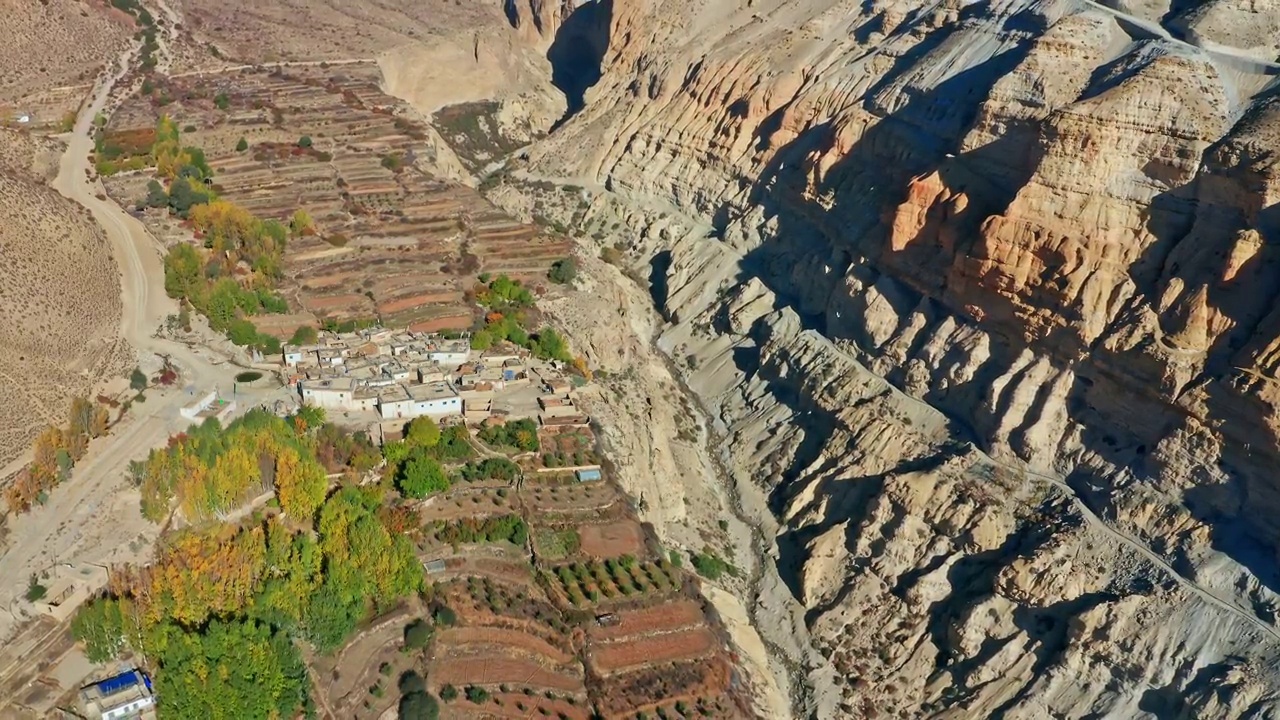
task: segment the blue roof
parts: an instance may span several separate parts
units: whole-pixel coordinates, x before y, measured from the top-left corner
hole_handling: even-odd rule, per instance
[[[136,670],[130,670],[126,672],[99,682],[95,685],[104,697],[121,691],[129,687],[137,685],[142,681],[141,674]]]

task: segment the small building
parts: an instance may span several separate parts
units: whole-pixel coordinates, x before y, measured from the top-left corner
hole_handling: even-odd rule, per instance
[[[431,361],[448,368],[454,368],[468,361],[470,354],[469,346],[462,343],[452,343],[428,349],[427,358]]]
[[[598,467],[580,469],[575,471],[575,476],[578,482],[585,482],[598,481],[602,479],[602,470]]]
[[[414,417],[426,415],[436,416],[455,415],[462,415],[462,401],[457,391],[450,385],[446,383],[426,383],[428,384],[412,385],[406,388],[414,402],[412,410]]]
[[[318,363],[323,367],[334,367],[342,365],[344,361],[344,354],[342,349],[323,348],[316,351]]]
[[[282,355],[283,363],[288,367],[294,367],[303,362],[306,353],[300,346],[292,345],[284,345],[282,348]]]
[[[155,717],[155,698],[149,678],[139,670],[132,669],[123,673],[83,688],[80,693],[81,701],[86,717],[96,720],[131,720]]]
[[[428,574],[439,574],[445,572],[447,568],[445,560],[441,559],[428,561],[423,563],[424,569]]]
[[[348,378],[328,378],[319,380],[308,380],[300,383],[301,396],[303,403],[327,409],[350,409],[354,400],[355,386],[355,380]]]
[[[379,388],[378,401],[378,409],[380,416],[384,419],[400,419],[411,418],[413,401],[405,387],[399,384]]]

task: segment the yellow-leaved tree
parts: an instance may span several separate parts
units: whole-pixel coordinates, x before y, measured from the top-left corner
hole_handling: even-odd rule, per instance
[[[293,448],[285,448],[277,455],[275,469],[275,481],[277,494],[281,507],[290,518],[309,523],[324,501],[328,483],[324,468],[317,462],[311,458],[304,459]]]

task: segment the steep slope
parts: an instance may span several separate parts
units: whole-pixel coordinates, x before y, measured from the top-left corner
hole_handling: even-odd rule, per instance
[[[1145,7],[1142,21],[1089,2],[1012,0],[991,3],[810,0],[604,3],[611,22],[602,73],[579,114],[530,152],[534,173],[596,181],[632,204],[659,200],[691,218],[712,218],[714,238],[675,234],[650,237],[639,246],[654,262],[662,310],[674,321],[663,346],[695,349],[698,369],[690,378],[726,434],[725,459],[742,485],[766,490],[778,527],[775,568],[823,659],[806,658],[813,690],[805,701],[816,716],[870,717],[869,707],[900,717],[1255,717],[1277,712],[1275,675],[1279,485],[1271,469],[1280,461],[1280,316],[1276,315],[1275,65],[1250,40],[1239,50],[1221,29],[1192,37],[1179,28],[1245,24],[1217,5],[1204,13]]]
[[[86,394],[98,380],[126,368],[118,333],[121,304],[118,274],[107,243],[100,230],[72,204],[44,183],[56,169],[56,149],[27,135],[4,130],[0,134],[0,264],[0,369],[0,461],[1,467],[18,456],[45,423],[63,424],[72,394]]]

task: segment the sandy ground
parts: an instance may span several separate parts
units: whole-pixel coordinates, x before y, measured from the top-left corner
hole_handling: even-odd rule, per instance
[[[68,480],[53,491],[47,504],[10,521],[10,542],[0,560],[0,630],[0,640],[8,639],[31,610],[21,598],[30,575],[60,564],[132,562],[148,555],[159,528],[141,519],[136,491],[126,486],[125,471],[130,460],[143,459],[152,448],[162,446],[170,435],[187,426],[177,411],[192,399],[187,390],[230,389],[235,374],[243,369],[212,351],[154,337],[167,315],[177,312],[177,304],[163,292],[163,268],[159,244],[136,219],[108,200],[99,200],[100,183],[86,179],[92,142],[88,133],[94,116],[105,103],[118,72],[100,83],[79,117],[53,183],[58,192],[88,210],[110,240],[111,252],[120,268],[123,307],[120,334],[134,348],[140,365],[156,367],[165,355],[178,367],[182,379],[171,391],[150,393],[108,437],[93,443]],[[252,389],[236,398],[241,410],[284,396],[286,390]]]

